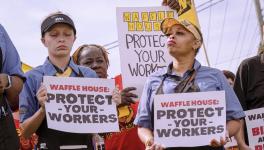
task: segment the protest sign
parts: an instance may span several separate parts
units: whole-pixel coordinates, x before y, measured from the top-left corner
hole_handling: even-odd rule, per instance
[[[220,140],[220,137],[225,137],[226,123],[226,114],[225,91],[214,91],[212,92],[205,92],[183,93],[172,94],[156,95],[154,98],[154,141],[163,145],[167,147],[193,147],[198,146],[209,145],[211,140],[214,139]]]
[[[119,131],[118,121],[117,117],[116,104],[112,102],[111,96],[114,88],[114,80],[110,79],[85,78],[71,77],[60,77],[44,76],[43,83],[46,87],[48,92],[48,99],[45,104],[48,127],[49,128],[62,131],[74,133],[93,133],[110,132]]]
[[[257,150],[264,150],[264,108],[258,108],[260,109],[256,109],[245,111],[246,115],[245,119],[246,121],[247,131],[248,135],[249,145],[252,149]]]
[[[160,30],[160,24],[163,19],[167,17],[173,18],[177,18],[177,12],[166,7],[135,7],[131,8],[125,7],[119,8],[117,8],[117,19],[118,33],[119,49],[121,65],[122,76],[124,87],[136,87],[137,89],[136,93],[141,95],[142,90],[146,79],[150,74],[159,69],[167,66],[170,60],[169,55],[166,49],[166,37]]]
[[[198,27],[200,27],[199,24],[196,11],[193,0],[182,0],[178,2],[180,7],[176,9],[178,10],[173,10],[168,7],[121,7],[117,8],[117,24],[119,48],[122,75],[124,87],[130,87],[132,86],[137,88],[136,94],[141,95],[142,90],[147,77],[152,73],[159,69],[167,66],[170,62],[172,60],[166,48],[166,42],[167,38],[160,30],[160,23],[166,18],[176,18],[187,19]]]

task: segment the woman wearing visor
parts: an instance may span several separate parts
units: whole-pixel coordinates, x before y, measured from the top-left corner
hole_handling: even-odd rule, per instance
[[[202,66],[195,58],[202,44],[203,40],[201,32],[194,24],[187,20],[177,20],[173,18],[165,18],[161,24],[161,30],[167,37],[167,48],[173,59],[167,68],[158,71],[149,76],[145,84],[139,106],[137,115],[134,123],[139,126],[138,130],[138,134],[142,142],[145,143],[147,150],[161,150],[166,148],[160,144],[154,142],[153,134],[154,124],[154,106],[153,99],[156,94],[185,93],[188,92],[195,92],[218,91],[223,90],[225,91],[226,105],[226,119],[227,137],[232,136],[237,132],[240,127],[239,119],[245,116],[238,100],[234,92],[229,85],[225,77],[221,71],[213,68]],[[220,150],[224,149],[223,146],[227,141],[224,137],[220,139],[213,139],[208,141],[208,145],[197,147],[188,147],[168,148],[166,149],[173,150]]]
[[[45,113],[45,103],[47,100],[47,88],[41,83],[44,76],[71,77],[86,77],[93,78],[97,77],[96,73],[92,70],[88,68],[79,66],[75,64],[70,56],[71,49],[76,38],[76,31],[74,23],[70,17],[60,12],[58,12],[49,15],[41,24],[41,41],[48,51],[48,56],[43,65],[37,67],[26,73],[27,80],[24,85],[22,92],[20,94],[20,119],[23,137],[30,137],[35,131],[38,136],[38,148],[43,149],[52,149],[50,150],[64,149],[93,150],[92,135],[86,134],[81,134],[65,132],[55,130],[47,128],[47,121]]]

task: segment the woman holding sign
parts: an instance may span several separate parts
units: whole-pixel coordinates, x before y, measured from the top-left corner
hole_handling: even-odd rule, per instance
[[[130,92],[136,89],[133,87],[129,87],[122,90],[118,93],[114,94],[114,97],[120,97],[118,98],[112,98],[115,99],[122,100],[117,102],[119,104],[117,108],[118,108],[119,125],[121,132],[115,133],[110,133],[104,134],[105,144],[105,149],[110,150],[144,150],[145,148],[139,138],[137,134],[137,127],[133,123],[137,110],[138,102],[134,102],[132,98],[137,98],[137,95]],[[107,78],[107,72],[109,64],[108,54],[105,48],[99,45],[91,44],[89,45],[82,45],[74,52],[73,57],[74,62],[79,65],[89,67],[95,71],[100,78]],[[117,86],[122,89],[121,77],[120,75],[115,78]]]
[[[36,132],[39,137],[38,140],[38,148],[43,149],[49,149],[53,150],[62,149],[86,149],[93,150],[92,140],[92,136],[87,134],[81,134],[65,132],[49,129],[47,126],[47,121],[45,113],[45,103],[47,100],[47,88],[41,83],[44,76],[53,76],[76,77],[86,77],[93,78],[97,77],[96,73],[89,68],[81,67],[75,64],[70,57],[70,53],[74,42],[76,38],[76,31],[74,23],[70,17],[60,12],[58,12],[50,15],[42,22],[41,27],[41,40],[43,44],[48,50],[48,56],[46,60],[43,65],[37,67],[26,73],[27,80],[20,95],[20,119],[22,131],[22,136],[29,137]]]
[[[240,127],[239,119],[245,116],[237,98],[234,92],[229,85],[222,72],[219,70],[203,66],[198,62],[195,58],[203,41],[202,35],[199,29],[192,23],[188,20],[177,20],[173,18],[165,18],[161,24],[161,31],[167,35],[167,47],[170,54],[173,58],[172,62],[166,69],[160,70],[150,76],[146,82],[140,102],[137,115],[134,123],[139,126],[138,133],[141,140],[146,145],[146,149],[150,150],[161,149],[165,149],[165,146],[155,142],[153,137],[154,123],[154,96],[161,94],[197,92],[216,91],[225,90],[226,108],[226,123],[227,137],[235,134]],[[228,138],[219,138],[208,141],[208,145],[197,147],[188,147],[168,148],[168,149],[209,150],[220,150],[224,149],[223,146],[227,141]]]

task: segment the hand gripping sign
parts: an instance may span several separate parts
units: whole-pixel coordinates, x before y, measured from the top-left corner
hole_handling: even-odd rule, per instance
[[[225,91],[215,91],[213,92],[205,92],[183,93],[172,94],[156,95],[154,98],[154,140],[159,143],[167,147],[191,147],[208,145],[212,139],[220,139],[220,137],[225,137],[226,123],[226,118]]]
[[[110,132],[119,131],[118,121],[117,117],[116,104],[112,102],[112,92],[114,88],[114,80],[110,79],[83,78],[73,77],[57,77],[45,76],[43,82],[47,89],[48,93],[48,99],[45,105],[47,122],[49,128],[62,131],[76,133],[93,133]]]

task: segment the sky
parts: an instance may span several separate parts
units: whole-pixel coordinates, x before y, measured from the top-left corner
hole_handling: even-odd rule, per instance
[[[34,67],[43,64],[48,54],[47,50],[42,44],[40,40],[40,24],[45,17],[52,12],[61,11],[69,15],[74,20],[77,31],[77,39],[74,44],[72,54],[79,45],[86,44],[94,44],[105,45],[118,40],[116,20],[116,7],[143,7],[160,6],[162,0],[74,0],[0,0],[0,23],[4,26],[18,51],[22,61],[27,64]],[[253,0],[212,0],[206,5],[200,6],[209,0],[194,0],[197,8],[199,20],[204,39],[204,43],[208,56],[211,67],[230,70],[235,73],[240,62],[245,58],[256,55],[260,37],[258,24]],[[109,50],[110,67],[108,71],[109,76],[113,77],[121,72],[120,64],[119,51],[118,47]],[[197,59],[204,65],[208,65],[205,56],[203,47],[198,54]],[[115,43],[106,47],[109,48],[118,44],[119,43]],[[206,9],[201,10],[211,4],[215,5]]]

